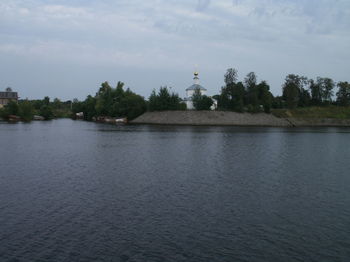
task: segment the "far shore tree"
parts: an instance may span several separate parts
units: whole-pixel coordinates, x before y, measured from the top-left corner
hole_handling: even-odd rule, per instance
[[[4,107],[4,113],[6,116],[11,115],[18,115],[19,113],[19,107],[18,103],[12,100]]]
[[[213,100],[209,97],[205,95],[202,95],[200,90],[201,89],[197,88],[194,93],[192,97],[193,107],[194,105],[195,110],[210,110],[212,105],[213,105]]]
[[[322,102],[327,105],[331,104],[334,92],[333,90],[335,86],[335,84],[333,80],[329,78],[324,78],[318,77],[317,79],[317,83],[320,87],[321,91],[321,94]]]
[[[341,106],[349,106],[350,104],[350,83],[346,82],[339,82],[337,85],[339,89],[336,95],[337,95],[337,104]]]
[[[256,73],[252,72],[248,73],[244,80],[244,83],[236,81],[238,80],[237,74],[237,70],[230,68],[232,69],[228,69],[225,75],[225,86],[221,88],[221,94],[217,96],[219,110],[226,110],[231,111],[242,112],[246,111],[251,113],[260,112],[263,110],[269,114],[273,103],[273,96],[270,91],[270,87],[266,81],[261,81],[258,85]]]
[[[248,73],[244,80],[244,85],[246,94],[245,97],[245,104],[248,105],[254,109],[254,111],[258,111],[259,103],[258,93],[257,86],[257,78],[255,73],[253,72],[249,72],[251,73]]]
[[[159,91],[153,90],[149,98],[148,107],[149,111],[157,111],[176,110],[183,110],[185,109],[185,105],[177,94],[173,92],[170,92],[168,86],[163,86],[165,87],[160,87]]]
[[[311,105],[318,106],[322,104],[322,94],[321,87],[318,82],[317,82],[312,79],[310,79],[309,82],[309,87],[311,91]]]
[[[90,95],[82,102],[75,100],[72,105],[72,113],[75,114],[79,112],[84,112],[84,120],[91,120],[95,117],[101,116],[116,117],[126,117],[131,120],[137,117],[142,114],[146,111],[146,102],[143,97],[133,92],[128,88],[124,91],[124,83],[119,81],[115,89],[111,87],[108,82],[103,82],[100,87],[98,91],[94,97]]]
[[[238,77],[237,70],[232,68],[230,68],[230,70],[229,68],[224,76],[225,85],[221,89],[221,94],[217,97],[218,99],[218,106],[219,110],[225,110],[243,112],[244,100],[244,87],[241,81],[237,83]]]
[[[258,99],[260,105],[262,105],[265,113],[270,113],[271,111],[273,96],[271,92],[270,91],[270,87],[266,81],[262,81],[257,85]]]
[[[142,96],[136,94],[128,88],[124,90],[124,82],[118,82],[116,88],[111,87],[108,82],[103,82],[97,93],[94,97],[90,95],[83,101],[74,100],[72,104],[72,111],[73,115],[79,112],[84,112],[84,120],[91,120],[95,117],[101,116],[116,117],[127,117],[130,121],[142,114],[148,109],[150,111],[175,110],[184,110],[186,105],[181,100],[178,95],[174,93],[170,93],[168,87],[161,87],[157,94],[154,89],[147,104]]]
[[[283,85],[283,97],[285,100],[288,108],[291,109],[295,108],[298,106],[300,98],[300,94],[304,92],[304,88],[307,84],[308,82],[306,77],[292,74],[290,74],[285,78],[285,82]]]
[[[27,122],[31,121],[33,119],[34,113],[34,108],[31,102],[27,100],[23,100],[19,105],[19,112],[18,112],[21,119]]]

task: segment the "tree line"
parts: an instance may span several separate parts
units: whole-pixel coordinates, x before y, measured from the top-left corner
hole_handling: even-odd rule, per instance
[[[350,84],[347,82],[341,82],[335,83],[332,79],[319,77],[315,80],[306,77],[293,74],[287,75],[282,86],[282,96],[278,96],[274,97],[270,90],[270,86],[265,80],[258,83],[256,74],[253,72],[248,73],[244,80],[239,83],[236,69],[228,69],[224,77],[226,85],[221,88],[221,93],[213,97],[218,100],[218,110],[228,110],[240,112],[258,112],[263,111],[270,114],[271,109],[277,109],[284,108],[293,109],[298,107],[321,106],[335,105],[338,106],[350,106]],[[339,91],[335,93],[336,85]]]
[[[240,112],[245,112],[245,111],[254,113],[255,112],[265,111],[266,113],[270,113],[273,101],[273,94],[269,91],[270,87],[266,81],[257,82],[257,75],[253,72],[247,74],[243,81],[238,81],[238,75],[236,69],[231,68],[230,70],[229,68],[224,76],[225,87],[224,85],[221,89],[221,93],[213,97],[218,100],[218,110],[226,110]]]
[[[57,98],[50,102],[50,98],[46,96],[44,99],[30,100],[27,99],[23,100],[19,100],[17,104],[17,102],[12,100],[6,105],[0,109],[0,117],[6,119],[13,115],[18,116],[21,120],[25,121],[29,121],[33,120],[34,116],[39,116],[45,120],[49,120],[54,118],[71,117],[71,101],[67,101],[63,102]]]
[[[196,90],[192,98],[193,105],[196,110],[210,110],[215,98],[217,105],[217,110],[254,113],[261,112],[270,113],[272,109],[279,109],[284,108],[293,109],[298,107],[321,106],[335,105],[336,106],[350,106],[350,84],[347,82],[341,82],[335,83],[332,79],[319,77],[315,80],[306,77],[293,74],[287,75],[282,86],[282,96],[274,96],[270,91],[270,87],[267,81],[257,81],[257,75],[253,72],[248,73],[242,81],[238,81],[238,74],[236,69],[231,68],[226,71],[224,78],[225,85],[221,87],[220,93],[211,97],[201,94],[200,90]],[[149,99],[148,111],[179,110],[183,110],[187,107],[177,94],[169,92],[168,87],[160,87],[158,94],[154,89]],[[339,88],[335,94],[335,87]]]
[[[319,77],[315,80],[306,78],[307,77],[291,74],[286,77],[283,87],[283,94],[281,100],[285,102],[285,107],[292,109],[297,107],[318,106],[336,105],[341,106],[350,106],[350,84],[347,82],[341,82],[335,83],[332,79],[328,78]],[[338,91],[336,94],[336,98],[334,99],[335,89],[336,85],[338,87]]]
[[[128,88],[124,91],[124,83],[119,81],[115,88],[111,87],[108,82],[101,83],[101,86],[95,96],[90,95],[83,101],[74,100],[72,106],[72,110],[73,114],[80,112],[84,112],[84,119],[89,121],[96,117],[100,116],[119,117],[126,117],[131,120],[142,114],[146,111],[147,107],[145,99],[141,96],[133,92]]]
[[[215,100],[217,106],[216,110],[254,113],[259,112],[271,113],[271,109],[279,109],[284,108],[293,109],[298,107],[321,106],[333,105],[338,106],[350,106],[350,84],[346,82],[336,82],[329,78],[316,77],[316,80],[293,74],[287,75],[282,86],[282,96],[275,96],[271,93],[269,84],[265,81],[258,82],[257,75],[253,72],[248,73],[242,81],[238,80],[237,69],[229,68],[224,75],[224,84],[221,88],[220,93],[211,97],[201,94],[200,90],[195,90],[192,100],[195,110],[210,110]],[[103,82],[94,97],[90,95],[83,101],[76,100],[63,102],[56,98],[52,102],[48,96],[41,100],[22,100],[17,103],[12,101],[0,111],[0,117],[6,118],[10,115],[19,115],[23,120],[28,121],[32,120],[34,115],[40,115],[46,120],[54,118],[74,116],[77,112],[83,112],[85,121],[99,116],[120,117],[127,117],[130,121],[147,111],[186,110],[186,103],[177,93],[173,92],[171,87],[163,86],[157,90],[153,90],[147,100],[143,97],[133,92],[128,88],[124,90],[124,83],[119,81],[114,89],[108,82]],[[339,91],[334,92],[337,86]]]

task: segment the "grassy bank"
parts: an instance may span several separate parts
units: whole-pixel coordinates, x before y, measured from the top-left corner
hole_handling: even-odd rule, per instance
[[[322,119],[320,118],[327,119],[325,118],[334,119],[350,119],[350,107],[330,106],[326,106],[328,107],[310,107],[291,109],[276,109],[272,110],[272,114],[278,117],[283,118],[295,118],[310,119],[308,118],[317,119]]]

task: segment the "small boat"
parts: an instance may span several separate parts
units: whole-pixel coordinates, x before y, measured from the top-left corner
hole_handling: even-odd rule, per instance
[[[13,115],[9,115],[8,117],[8,121],[11,122],[17,122],[21,120],[19,116]]]
[[[38,121],[42,121],[46,119],[43,117],[38,115],[34,115],[33,118],[33,120]]]
[[[116,118],[115,121],[116,124],[126,124],[128,122],[126,117],[124,118]]]

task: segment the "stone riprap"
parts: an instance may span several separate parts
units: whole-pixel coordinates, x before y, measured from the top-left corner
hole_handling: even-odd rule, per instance
[[[133,124],[147,124],[170,125],[193,125],[232,126],[262,126],[285,127],[293,126],[288,120],[276,117],[270,114],[260,113],[256,114],[221,111],[163,111],[161,112],[147,112],[130,122]]]

